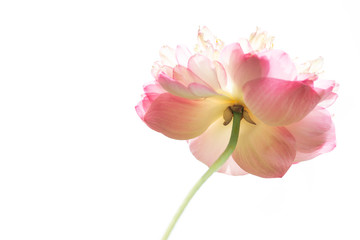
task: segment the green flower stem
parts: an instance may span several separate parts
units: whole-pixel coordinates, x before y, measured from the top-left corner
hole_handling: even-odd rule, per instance
[[[233,122],[231,135],[230,140],[225,150],[221,155],[207,171],[198,181],[190,191],[184,200],[174,216],[167,229],[163,236],[162,240],[167,240],[170,234],[178,220],[181,215],[192,198],[199,189],[211,175],[219,169],[227,160],[234,151],[237,144],[240,128],[240,121],[242,118],[242,108],[239,112],[233,111]]]

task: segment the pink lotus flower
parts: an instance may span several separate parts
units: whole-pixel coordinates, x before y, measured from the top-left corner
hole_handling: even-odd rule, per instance
[[[137,113],[149,127],[171,138],[188,141],[191,151],[196,158],[210,167],[225,149],[230,137],[231,127],[228,123],[232,120],[231,108],[241,105],[244,109],[238,142],[235,150],[219,171],[233,175],[242,175],[248,173],[266,178],[281,177],[285,174],[292,164],[313,158],[318,155],[331,151],[335,146],[335,129],[330,115],[326,109],[336,100],[337,96],[333,91],[336,85],[334,81],[318,80],[319,68],[322,62],[322,58],[297,66],[284,51],[272,49],[273,38],[260,31],[253,33],[249,39],[224,46],[223,42],[212,35],[207,28],[201,28],[198,35],[198,43],[193,53],[183,46],[179,46],[175,49],[163,47],[160,52],[161,61],[154,64],[152,72],[156,80],[144,87],[143,99],[136,107]]]

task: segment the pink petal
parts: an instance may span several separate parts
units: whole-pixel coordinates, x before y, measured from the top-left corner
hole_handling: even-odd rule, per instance
[[[221,88],[224,89],[226,88],[227,84],[227,77],[226,72],[224,67],[220,62],[216,61],[213,62],[216,70],[217,78]]]
[[[297,76],[297,70],[295,65],[291,59],[288,55],[288,54],[280,50],[267,50],[269,51],[264,51],[257,54],[260,57],[264,57],[268,60],[269,68],[267,75],[268,78],[274,78],[286,80],[295,80]]]
[[[160,94],[165,93],[165,91],[158,83],[154,82],[147,84],[143,87],[144,89],[144,94],[142,100],[137,104],[135,108],[137,113],[142,120],[144,120],[144,116],[151,104]]]
[[[338,84],[335,81],[331,80],[316,80],[318,81],[314,81],[314,88],[316,92],[317,92],[321,99],[319,105],[323,107],[328,107],[332,105],[335,101],[337,98],[337,94],[333,92],[336,89],[334,88],[338,88]]]
[[[144,117],[151,104],[151,103],[150,99],[146,96],[144,96],[142,100],[135,106],[135,109],[139,117],[143,120],[144,120]]]
[[[154,130],[162,133],[171,138],[182,140],[194,138],[198,136],[202,133],[217,119],[222,116],[224,110],[228,105],[225,103],[215,102],[208,99],[198,100],[191,100],[175,96],[168,93],[164,93],[159,96],[152,103],[144,117],[144,120],[147,125]]]
[[[199,97],[203,97],[204,98],[213,96],[218,95],[215,91],[208,87],[198,83],[191,83],[188,87],[189,90],[195,95]]]
[[[221,62],[224,66],[229,73],[233,66],[232,67],[231,59],[240,59],[244,54],[244,53],[239,43],[234,43],[224,47],[220,55],[220,60]]]
[[[188,48],[184,46],[178,45],[175,51],[175,53],[176,59],[178,64],[183,66],[187,66],[188,61],[192,54],[191,53]]]
[[[318,155],[331,151],[336,145],[336,141],[334,125],[332,121],[331,116],[326,109],[321,107],[317,107],[300,121],[296,123],[290,125],[286,127],[289,131],[294,137],[296,141],[296,147],[297,151],[296,162],[310,159]]]
[[[152,67],[152,68],[151,72],[154,78],[157,78],[160,73],[164,73],[169,76],[173,76],[173,68],[165,65],[160,64],[159,62],[155,62]]]
[[[198,54],[192,56],[189,60],[188,64],[188,68],[200,78],[214,89],[219,89],[220,85],[217,76],[217,72],[215,66],[210,59],[202,55]]]
[[[224,66],[233,82],[233,95],[237,98],[241,98],[242,93],[241,89],[243,85],[247,82],[251,80],[257,79],[265,76],[268,71],[268,61],[264,58],[259,58],[257,55],[247,54],[244,55],[244,53],[239,43],[235,43],[225,47],[221,54],[221,60]]]
[[[190,83],[187,87],[185,86],[181,83],[175,80],[170,78],[166,75],[161,73],[158,77],[157,81],[165,90],[174,95],[177,96],[190,99],[195,99],[204,98],[212,96],[218,95],[214,90],[209,87],[206,86],[195,82],[196,83]]]
[[[331,128],[328,132],[328,140],[317,150],[313,152],[307,153],[302,152],[298,151],[296,154],[295,160],[294,163],[298,163],[304,161],[312,159],[322,154],[327,153],[333,150],[336,146],[336,143],[335,128],[333,124]]]
[[[173,70],[173,79],[161,72],[158,76],[157,81],[164,89],[173,95],[190,99],[194,99],[208,97],[218,95],[218,94],[211,86],[201,79],[194,73],[189,69],[178,64]],[[215,75],[216,73],[214,69]]]
[[[225,126],[223,124],[224,119],[220,118],[215,122],[202,134],[199,137],[189,140],[190,149],[194,156],[199,160],[205,164],[210,167],[218,158],[222,154],[226,147],[230,139],[232,124]],[[231,156],[224,165],[220,168],[219,172],[225,173],[231,175],[243,175],[247,173],[239,167],[235,162]]]
[[[260,58],[256,55],[247,54],[239,58],[235,58],[235,57],[231,59],[231,65],[232,65],[230,74],[235,85],[234,87],[236,87],[240,89],[249,81],[253,80],[258,79],[266,75],[268,71],[268,61],[264,58]],[[238,91],[241,92],[241,90]]]
[[[322,100],[319,104],[318,106],[324,107],[326,108],[332,105],[336,100],[338,96],[336,93],[332,92],[331,92],[324,98],[322,98]]]
[[[243,90],[245,103],[252,113],[263,122],[269,125],[276,125],[280,126],[290,124],[298,121],[305,117],[320,101],[320,97],[306,81],[301,82],[299,81],[286,81],[278,79],[268,78],[262,78],[262,79],[251,81],[244,85]]]
[[[293,137],[285,127],[271,127],[264,124],[252,125],[242,120],[240,128],[240,134],[238,144],[233,154],[233,158],[238,165],[247,172],[251,174],[266,178],[282,177],[287,171],[294,161],[296,151],[295,148],[295,141]]]
[[[166,75],[162,73],[161,72],[158,76],[157,81],[166,91],[176,96],[182,97],[184,98],[193,99],[200,98],[192,93],[189,89],[179,82],[172,79]]]
[[[181,83],[185,86],[187,86],[192,83],[198,83],[209,86],[210,87],[208,84],[201,79],[194,73],[189,69],[183,66],[179,65],[177,65],[173,70],[173,79],[174,79]]]
[[[155,82],[151,82],[153,83],[145,84],[143,88],[145,93],[146,94],[150,94],[154,93],[158,94],[165,93],[165,91],[161,86],[161,85]]]

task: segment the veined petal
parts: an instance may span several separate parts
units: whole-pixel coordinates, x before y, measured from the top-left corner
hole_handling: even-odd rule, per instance
[[[189,89],[179,82],[172,79],[166,75],[162,73],[161,72],[158,76],[157,81],[165,90],[174,95],[177,96],[185,98],[191,99],[202,98],[198,96],[197,96],[190,91]]]
[[[285,127],[289,130],[289,131],[294,137],[296,141],[296,147],[297,151],[296,162],[306,160],[326,152],[330,151],[334,148],[336,144],[335,131],[331,116],[327,110],[321,107],[317,107],[300,121]]]
[[[179,65],[177,65],[173,70],[173,79],[177,80],[178,81],[184,85],[187,86],[192,83],[198,83],[209,86],[210,87],[208,84],[201,79],[194,73],[189,69],[186,67]]]
[[[152,103],[144,117],[144,120],[147,125],[154,130],[162,133],[171,138],[182,140],[194,138],[198,136],[202,133],[217,119],[222,116],[224,110],[227,106],[226,102],[222,102],[210,99],[192,100],[178,97],[168,93],[164,93],[159,96]]]
[[[221,57],[222,62],[229,75],[228,75],[233,83],[233,94],[235,98],[242,98],[242,89],[243,85],[252,80],[260,78],[267,75],[268,69],[268,61],[264,58],[259,58],[257,55],[247,54],[244,55],[243,51],[239,43],[235,43],[224,47]]]
[[[332,92],[331,92],[324,98],[322,98],[321,102],[317,105],[325,108],[326,108],[332,105],[336,100],[338,96],[336,93]]]
[[[335,127],[333,123],[331,127],[327,132],[327,141],[318,149],[312,152],[303,152],[297,151],[294,163],[297,163],[303,161],[309,160],[314,158],[322,154],[327,153],[333,150],[336,146],[336,142]]]
[[[225,46],[221,53],[220,58],[221,63],[222,63],[227,71],[228,72],[234,68],[233,64],[231,63],[231,59],[240,59],[244,54],[244,53],[239,43],[235,43]]]
[[[164,74],[159,74],[157,81],[161,84],[161,86],[169,92],[177,96],[192,99],[208,97],[213,96],[218,94],[207,82],[203,80],[195,74],[192,70],[178,64],[173,70],[173,80],[168,76]],[[216,75],[216,70],[214,70],[215,78],[217,78]]]
[[[210,59],[204,56],[199,54],[194,54],[189,60],[188,64],[188,68],[200,78],[214,89],[219,89],[220,87],[219,80],[218,82],[217,74],[215,66]]]
[[[319,107],[317,107],[300,121],[287,126],[286,127],[289,131],[294,137],[296,141],[296,146],[298,151],[305,152],[312,152],[321,146],[326,140],[326,132],[331,128],[332,124],[331,117],[327,110]]]
[[[282,127],[273,127],[262,124],[254,125],[250,124],[243,120],[241,123],[239,139],[237,146],[232,156],[237,164],[248,173],[266,178],[271,178],[282,177],[287,171],[294,161],[296,151],[295,148],[295,140],[286,128]]]
[[[229,141],[232,127],[231,128],[232,123],[226,126],[223,125],[223,118],[220,118],[215,122],[202,134],[199,137],[189,140],[189,146],[191,151],[196,158],[205,164],[210,167],[218,158],[224,151]],[[239,166],[231,156],[219,170],[219,172],[225,173],[231,175],[243,175],[247,173],[239,167]]]
[[[149,108],[152,102],[161,94],[166,92],[158,83],[154,82],[153,82],[145,85],[144,84],[143,90],[144,88],[144,93],[142,97],[142,100],[137,104],[135,108],[137,113],[142,120],[144,120],[144,116]]]
[[[146,96],[143,96],[142,100],[135,106],[135,109],[139,117],[143,120],[144,120],[144,117],[151,104],[151,102],[148,96],[144,95]]]
[[[295,65],[291,59],[288,54],[280,50],[269,50],[267,51],[261,52],[257,54],[260,57],[266,57],[268,61],[269,67],[267,74],[268,79],[269,78],[274,78],[293,81],[291,80],[296,80],[297,74],[297,70]]]
[[[165,91],[161,86],[161,85],[156,82],[150,82],[152,83],[145,84],[143,88],[145,93],[145,94],[156,93],[158,94],[165,93]]]
[[[268,71],[268,61],[264,58],[260,58],[256,55],[246,54],[248,55],[244,55],[239,59],[235,58],[231,60],[232,64],[232,72],[229,73],[232,75],[232,79],[235,85],[234,87],[238,89],[239,92],[242,92],[241,88],[248,82],[253,80],[258,79],[266,75]]]
[[[321,99],[319,105],[323,107],[328,107],[330,106],[334,103],[337,98],[337,94],[333,92],[338,86],[338,85],[335,81],[331,80],[316,80],[318,81],[314,81],[314,89],[319,95]]]
[[[173,95],[189,99],[194,99],[205,98],[213,96],[220,95],[219,94],[209,87],[195,82],[191,83],[187,86],[185,86],[181,83],[175,80],[170,78],[166,75],[161,73],[158,76],[157,82],[167,91]]]
[[[213,62],[214,64],[217,76],[218,81],[220,85],[221,89],[225,90],[227,85],[227,75],[224,67],[220,62],[216,61]]]
[[[214,90],[204,85],[197,83],[191,83],[190,85],[189,83],[188,89],[195,95],[199,97],[204,97],[204,98],[213,96],[218,95]]]
[[[301,82],[299,81],[286,81],[278,79],[268,78],[263,78],[256,80],[250,81],[244,85],[243,90],[245,103],[252,113],[263,122],[269,125],[274,125],[281,126],[290,124],[298,121],[305,117],[320,101],[320,97],[306,81]]]

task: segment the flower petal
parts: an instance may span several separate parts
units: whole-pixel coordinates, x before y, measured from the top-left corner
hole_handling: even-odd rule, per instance
[[[218,95],[215,91],[208,87],[198,83],[191,83],[188,87],[189,90],[195,95],[199,97],[204,97],[204,98],[213,96]]]
[[[159,62],[155,62],[152,67],[152,68],[151,72],[154,78],[158,78],[157,77],[160,73],[164,73],[169,76],[173,76],[173,68],[165,65],[163,65]]]
[[[202,133],[217,119],[222,116],[224,110],[228,105],[219,101],[215,101],[211,99],[193,100],[178,97],[168,93],[164,93],[159,96],[152,103],[144,117],[144,120],[147,125],[154,130],[162,133],[171,138],[182,140],[194,138],[198,136]]]
[[[144,120],[144,117],[151,104],[150,98],[145,95],[145,97],[144,95],[142,99],[135,107],[135,109],[139,117],[143,120]]]
[[[266,75],[268,71],[268,61],[264,58],[260,58],[256,55],[247,54],[238,59],[235,58],[231,60],[232,64],[232,72],[230,72],[233,81],[235,85],[238,89],[241,89],[243,85],[252,80],[258,79]]]
[[[282,177],[287,171],[294,161],[296,151],[295,148],[295,141],[293,137],[285,127],[271,127],[264,124],[253,125],[246,122],[247,121],[241,121],[239,141],[236,148],[232,156],[238,165],[247,172],[251,174],[266,178]]]
[[[194,83],[190,83],[187,87],[185,86],[181,83],[175,80],[170,78],[166,75],[162,73],[161,72],[158,76],[157,82],[161,85],[163,89],[176,96],[177,96],[189,99],[194,99],[205,98],[218,95],[220,96],[219,94],[209,87],[206,86],[195,82]]]
[[[332,105],[336,100],[338,96],[336,93],[332,92],[331,92],[325,97],[323,97],[321,101],[318,105],[319,106],[326,108]]]
[[[296,141],[296,145],[297,153],[296,162],[306,160],[326,152],[330,151],[335,147],[336,143],[335,131],[333,123],[330,115],[327,110],[321,107],[317,107],[300,121],[290,125],[286,127],[289,131],[294,137]]]
[[[269,69],[267,75],[268,78],[274,78],[286,80],[295,80],[297,76],[297,70],[295,65],[291,59],[288,54],[280,50],[268,50],[270,51],[266,51],[256,54],[260,57],[266,57],[268,61],[269,67]]]
[[[229,75],[228,75],[233,83],[233,94],[235,98],[242,98],[242,86],[251,80],[258,79],[264,76],[268,71],[268,61],[264,58],[260,58],[256,55],[248,54],[244,55],[243,51],[239,43],[235,43],[225,47],[222,52],[221,59]]]
[[[297,163],[303,161],[309,160],[314,158],[322,154],[327,153],[333,150],[336,146],[336,142],[335,127],[333,123],[330,129],[327,133],[327,140],[320,148],[313,152],[308,153],[297,151],[294,163]]]
[[[172,79],[166,75],[162,73],[161,72],[158,76],[157,81],[165,90],[174,95],[177,96],[185,98],[191,99],[202,98],[198,96],[197,96],[190,91],[189,89],[179,82]]]
[[[188,68],[200,78],[214,89],[219,89],[220,87],[219,80],[218,82],[217,74],[215,66],[210,59],[204,56],[199,54],[194,54],[189,60],[188,64]]]
[[[198,34],[197,41],[198,39],[198,44],[196,44],[195,51],[213,59],[218,59],[220,52],[223,47],[223,41],[222,41],[212,34],[210,30],[206,27],[202,27],[198,29]]]
[[[183,66],[187,66],[188,61],[192,54],[188,48],[184,46],[178,45],[175,51],[175,53],[176,59],[178,64]]]
[[[142,120],[144,120],[144,116],[151,104],[157,97],[163,93],[165,93],[165,91],[158,83],[154,82],[147,84],[143,87],[144,91],[144,94],[142,100],[137,104],[135,108],[137,113]]]
[[[245,54],[254,52],[254,51],[248,39],[244,38],[240,38],[239,41],[238,41],[244,53]]]
[[[312,74],[317,75],[322,72],[324,61],[323,57],[318,57],[318,58],[308,61],[304,62],[300,62],[300,60],[299,59],[295,59],[297,67],[299,73],[304,74]]]
[[[246,105],[255,116],[268,125],[276,125],[280,126],[290,124],[298,121],[305,117],[320,101],[320,97],[312,88],[307,81],[299,82],[301,81],[286,81],[278,79],[268,78],[263,78],[256,80],[250,81],[243,86],[244,100]]]
[[[227,72],[231,72],[229,71],[232,70],[233,66],[231,59],[241,59],[244,54],[244,53],[239,43],[235,43],[225,46],[221,53],[220,58],[221,63],[222,63],[227,71]]]
[[[196,158],[205,164],[210,167],[218,158],[224,151],[230,139],[232,124],[225,126],[223,124],[224,119],[220,118],[215,122],[202,134],[199,137],[189,140],[189,146],[191,151]],[[231,156],[219,170],[219,172],[225,173],[231,175],[243,175],[247,173],[239,167]]]
[[[221,89],[225,90],[225,89],[227,85],[227,75],[224,67],[220,62],[216,61],[214,61],[214,65],[216,70],[217,78],[220,85]]]
[[[334,103],[337,98],[337,94],[332,91],[337,90],[336,88],[338,88],[338,84],[335,81],[331,80],[316,80],[318,81],[314,81],[314,89],[319,95],[321,97],[319,105],[323,107],[328,107],[330,106]]]
[[[252,47],[255,51],[260,51],[266,49],[271,49],[273,46],[274,37],[269,35],[268,33],[257,27],[256,32],[254,32],[250,35],[249,40],[250,43]]]
[[[194,73],[189,69],[186,67],[179,65],[177,65],[173,70],[173,79],[174,79],[178,81],[184,85],[187,86],[192,83],[198,83],[206,85],[210,87],[208,84],[201,79]]]
[[[159,94],[167,92],[161,87],[161,85],[156,82],[150,82],[152,83],[145,84],[143,88],[146,95],[153,94],[151,95],[156,94],[160,95]]]

